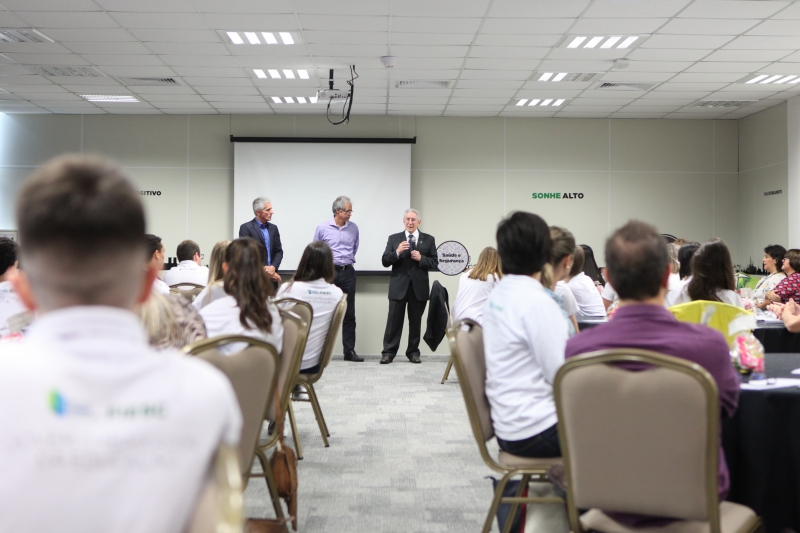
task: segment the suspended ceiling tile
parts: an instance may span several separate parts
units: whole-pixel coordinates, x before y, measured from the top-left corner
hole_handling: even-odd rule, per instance
[[[475,40],[475,44],[481,46],[501,46],[548,47],[552,47],[562,38],[562,34],[548,34],[544,35],[536,34],[506,34],[502,33],[498,34],[492,34],[480,33]]]
[[[672,20],[659,30],[659,34],[684,35],[698,35],[702,36],[713,35],[738,35],[745,32],[761,21],[757,19],[682,19],[678,18]]]
[[[99,5],[106,10],[110,12],[148,12],[152,13],[159,12],[195,13],[196,11],[190,0],[96,0]]]
[[[102,55],[84,54],[82,57],[92,65],[103,66],[164,66],[164,64],[156,55]]]
[[[474,46],[470,52],[470,58],[516,59],[538,60],[543,58],[550,52],[550,48],[540,47],[495,46]],[[466,54],[466,50],[462,56]]]
[[[610,18],[582,18],[577,21],[574,26],[569,29],[569,34],[629,34],[633,35],[638,34],[648,34],[654,32],[663,26],[670,19],[664,18],[628,18],[624,19]]]
[[[581,0],[559,1],[555,2],[551,0],[495,0],[489,14],[490,17],[500,17],[511,18],[516,17],[535,18],[539,17],[546,18],[577,18],[586,8],[590,4],[590,0]]]
[[[242,13],[293,13],[293,4],[291,0],[227,0],[223,1],[217,0],[192,0],[193,5],[201,12],[216,13],[222,12],[223,13],[235,12]]]
[[[393,17],[391,23],[392,32],[423,33],[467,33],[474,34],[478,29],[482,19],[478,17],[474,18],[456,17],[443,18],[423,17]],[[484,31],[487,31],[484,25]]]
[[[348,15],[371,16],[389,16],[389,0],[349,0],[346,2],[335,3],[328,0],[295,0],[292,2],[297,12],[303,14]],[[397,14],[393,10],[393,14]]]
[[[109,28],[107,29],[49,29],[44,33],[49,37],[60,42],[95,42],[112,41],[116,42],[125,41],[134,41],[137,39],[124,29],[120,28]]]
[[[63,43],[65,47],[75,53],[82,54],[151,54],[152,52],[142,44],[138,42],[131,42],[99,41],[97,42],[67,42]],[[2,50],[3,46],[0,46],[0,50]]]
[[[351,16],[329,15],[318,15],[300,14],[298,16],[301,26],[305,30],[336,31],[348,32],[351,31],[384,31],[388,30],[388,16]]]
[[[392,16],[409,17],[474,17],[479,18],[484,16],[490,3],[490,0],[441,0],[434,2],[427,0],[405,0],[401,2],[396,1],[390,4]]]
[[[143,42],[163,42],[167,43],[172,42],[177,43],[179,42],[220,43],[220,37],[216,32],[209,29],[177,29],[173,30],[167,29],[131,28],[130,31],[135,37]]]
[[[656,34],[647,39],[640,47],[646,49],[652,48],[661,49],[716,49],[725,45],[733,40],[734,36],[702,35],[670,35]]]
[[[673,48],[669,49],[653,49],[641,47],[630,52],[626,57],[633,61],[699,61],[710,55],[715,50],[705,49],[677,49]]]
[[[766,62],[722,62],[704,61],[697,63],[686,69],[686,72],[738,72],[743,74],[758,71],[770,64]]]
[[[51,28],[61,29],[64,28],[87,28],[91,29],[110,28],[118,28],[119,26],[112,17],[105,13],[101,12],[91,12],[19,11],[15,13],[32,26],[42,30],[46,34],[50,34],[46,29]],[[6,26],[1,17],[0,19],[0,26]]]
[[[204,19],[208,22],[203,27],[211,26],[212,28],[220,30],[259,31],[295,31],[300,29],[297,24],[297,20],[294,14],[269,14],[247,13],[212,13],[204,15]]]
[[[656,2],[617,1],[615,0],[595,0],[585,13],[585,17],[619,18],[640,17],[672,17],[687,5],[692,0],[664,0]]]
[[[490,18],[485,21],[482,29],[482,33],[511,34],[562,34],[568,30],[574,22],[574,19],[564,18],[538,19],[534,18]]]
[[[795,37],[787,36],[739,36],[722,48],[730,50],[774,50],[779,49],[794,50],[798,49],[799,40]]]
[[[771,1],[737,1],[734,3],[730,0],[726,1],[712,1],[694,2],[678,15],[678,17],[685,18],[709,18],[714,19],[743,18],[756,19],[767,18],[789,5],[791,2]]]

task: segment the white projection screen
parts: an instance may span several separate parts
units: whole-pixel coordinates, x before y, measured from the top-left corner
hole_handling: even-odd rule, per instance
[[[280,270],[295,270],[304,249],[313,238],[316,226],[332,217],[331,205],[337,196],[344,195],[350,197],[354,206],[351,221],[359,225],[360,243],[355,266],[357,271],[386,271],[380,260],[389,235],[403,230],[403,211],[410,206],[410,171],[411,157],[410,144],[234,142],[234,193],[233,218],[234,238],[238,237],[239,225],[253,219],[252,202],[258,195],[270,198],[274,211],[273,221],[279,228],[284,255]]]

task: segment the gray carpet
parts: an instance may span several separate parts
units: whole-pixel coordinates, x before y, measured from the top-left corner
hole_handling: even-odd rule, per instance
[[[295,402],[294,407],[305,458],[299,462],[299,531],[352,532],[475,532],[481,529],[493,495],[492,482],[484,477],[494,474],[483,462],[472,434],[454,369],[445,385],[439,384],[447,362],[446,356],[425,356],[422,364],[412,364],[400,354],[391,365],[378,365],[379,357],[368,355],[362,364],[333,360],[315,388],[331,434],[329,448],[324,448],[310,404]],[[253,478],[245,493],[246,514],[250,517],[274,517],[263,479]],[[285,433],[292,444],[291,431],[287,425]],[[496,445],[492,441],[490,448],[496,455]]]

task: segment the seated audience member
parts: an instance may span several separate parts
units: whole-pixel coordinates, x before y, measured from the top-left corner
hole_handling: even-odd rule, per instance
[[[313,241],[305,249],[295,273],[291,280],[280,287],[276,298],[292,298],[310,303],[314,312],[301,365],[301,373],[316,374],[320,369],[320,356],[336,309],[344,293],[340,288],[332,284],[335,279],[332,250],[324,241]]]
[[[699,242],[692,241],[686,243],[681,246],[678,252],[679,272],[679,278],[683,285],[686,284],[691,276],[691,268],[692,258],[701,245]]]
[[[224,335],[241,335],[253,337],[272,344],[280,354],[282,348],[283,330],[280,315],[271,298],[275,292],[273,284],[263,269],[265,248],[252,238],[241,238],[235,240],[227,247],[223,264],[225,296],[214,301],[200,310],[200,314],[205,322],[209,338]],[[231,354],[243,349],[243,345],[236,343],[221,347],[220,352]]]
[[[730,253],[723,241],[718,239],[713,239],[700,246],[693,256],[691,268],[692,274],[691,280],[684,287],[669,291],[666,298],[667,307],[698,300],[715,301],[743,308],[743,302],[735,290],[736,286]]]
[[[572,292],[578,305],[578,312],[580,316],[605,316],[606,314],[601,295],[598,291],[594,282],[584,271],[585,253],[583,247],[577,246],[573,255],[573,263],[569,275],[567,285]]]
[[[765,308],[772,303],[767,297],[767,293],[774,290],[778,284],[786,278],[786,274],[781,269],[786,252],[785,248],[779,245],[768,245],[764,250],[765,254],[762,260],[763,266],[768,273],[766,276],[761,278],[753,290],[752,297],[754,304],[759,308]]]
[[[0,237],[0,339],[11,332],[8,326],[8,319],[27,310],[20,299],[18,294],[15,292],[10,279],[17,271],[18,259],[17,261],[18,246],[16,242],[8,238]]]
[[[179,295],[173,294],[166,295],[153,291],[148,299],[139,307],[139,314],[148,337],[149,344],[158,351],[171,348],[180,349],[186,346],[207,338],[205,325],[197,310],[184,298]]]
[[[149,261],[148,265],[158,272],[162,271],[164,266],[165,250],[161,238],[152,234],[146,234],[146,238],[148,246]],[[170,291],[169,286],[157,276],[153,284],[153,290],[164,295],[169,295]]]
[[[668,251],[670,259],[671,271],[668,284],[668,290],[672,290],[676,288],[680,288],[680,269],[679,254],[680,246],[679,246],[673,242],[668,244]]]
[[[575,335],[579,330],[575,316],[578,309],[577,302],[569,287],[563,280],[567,277],[572,265],[573,255],[576,247],[573,235],[566,229],[551,225],[550,231],[552,250],[549,265],[545,265],[542,275],[542,284],[548,292],[560,306],[565,317],[568,321],[569,337]]]
[[[177,248],[177,257],[179,261],[178,265],[166,272],[164,276],[164,281],[168,286],[172,286],[183,283],[191,283],[203,286],[207,284],[209,273],[209,269],[202,265],[202,256],[199,246],[194,241],[186,240],[180,243]]]
[[[731,362],[727,342],[721,334],[705,326],[678,322],[663,305],[671,269],[666,242],[653,226],[640,222],[632,221],[616,231],[608,240],[605,247],[607,274],[619,295],[620,305],[613,320],[586,331],[568,341],[566,348],[567,358],[599,350],[618,348],[630,348],[643,349],[689,360],[702,366],[710,373],[717,383],[721,414],[729,418],[736,411],[739,391],[739,380]],[[665,519],[607,512],[609,516],[630,526],[660,525]],[[723,450],[720,446],[718,489],[721,501],[726,497],[730,483]]]
[[[225,252],[231,241],[227,240],[216,243],[212,250],[209,267],[209,275],[206,287],[197,295],[192,304],[198,311],[210,303],[226,295],[224,291],[224,272],[222,266],[225,259]]]
[[[584,253],[584,261],[582,270],[593,282],[597,286],[604,287],[605,281],[602,275],[601,271],[596,262],[592,248],[588,245],[582,244],[580,246]]]
[[[496,235],[503,276],[488,298],[483,315],[483,331],[486,365],[486,395],[489,402],[495,433],[500,449],[514,455],[530,457],[559,457],[561,453],[556,424],[557,420],[552,387],[555,374],[564,361],[564,349],[568,334],[567,322],[560,308],[540,282],[542,271],[551,256],[550,230],[542,218],[531,213],[517,212],[500,223]]]
[[[21,242],[21,263],[26,267],[14,279],[15,288],[26,306],[37,311],[37,318],[22,343],[4,346],[0,364],[0,423],[4,444],[0,459],[0,531],[163,532],[184,531],[209,473],[209,466],[221,442],[236,446],[241,428],[240,410],[231,384],[221,372],[199,359],[151,350],[133,308],[150,294],[156,270],[141,267],[147,255],[144,210],[137,192],[118,167],[101,160],[66,155],[47,164],[26,180],[18,194],[16,213]]]
[[[781,269],[787,277],[778,283],[774,290],[770,291],[766,294],[766,298],[774,303],[786,303],[792,298],[796,303],[800,303],[800,250],[796,249],[791,249],[786,251],[782,264]]]
[[[461,275],[459,282],[458,293],[452,309],[452,323],[464,319],[471,319],[482,325],[483,308],[490,292],[499,281],[502,275],[499,257],[496,249],[492,247],[486,247],[481,252],[477,263],[474,267]]]

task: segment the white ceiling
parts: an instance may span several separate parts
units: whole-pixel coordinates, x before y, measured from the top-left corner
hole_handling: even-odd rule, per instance
[[[349,63],[357,66],[353,114],[459,116],[663,118],[740,118],[800,94],[800,85],[745,84],[736,82],[751,73],[800,74],[800,1],[742,0],[263,0],[0,0],[0,28],[35,28],[55,43],[0,43],[0,112],[23,113],[243,114],[247,113],[324,114],[324,104],[274,104],[271,96],[313,96],[317,89],[327,84],[328,68],[335,68],[337,88],[345,86]],[[567,35],[638,34],[647,37],[630,50],[570,49],[555,46]],[[230,31],[293,31],[303,41],[292,46],[230,44],[219,34]],[[28,68],[35,65],[93,66],[105,76],[99,78],[42,76]],[[591,82],[539,82],[534,71],[600,72]],[[308,69],[311,80],[257,79],[252,69]],[[180,86],[125,87],[116,77],[172,77]],[[89,103],[80,94],[135,95],[141,103]],[[449,88],[395,88],[397,80],[448,80]],[[597,90],[597,82],[656,84],[648,91]],[[514,105],[521,99],[567,98],[567,103],[557,109]],[[695,108],[700,100],[756,100],[742,108]],[[380,62],[381,55],[396,55],[397,67],[387,71]],[[611,69],[614,58],[630,59],[628,69]]]

